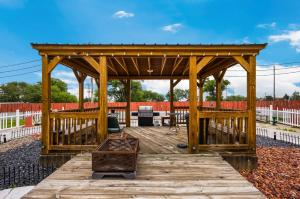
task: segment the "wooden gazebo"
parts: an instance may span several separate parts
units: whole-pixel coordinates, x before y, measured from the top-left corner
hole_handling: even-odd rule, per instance
[[[42,95],[43,99],[42,120],[42,130],[43,154],[58,152],[92,150],[107,137],[107,116],[108,112],[107,91],[107,80],[116,79],[122,81],[125,85],[127,95],[126,118],[126,126],[130,127],[130,97],[131,79],[165,79],[170,80],[170,95],[171,111],[174,112],[173,99],[173,88],[183,79],[189,79],[189,137],[188,148],[190,153],[196,153],[200,150],[212,149],[255,150],[256,144],[256,56],[267,44],[219,45],[161,45],[155,44],[151,45],[145,44],[120,45],[110,44],[32,44],[33,48],[37,50],[42,58]],[[72,69],[79,83],[79,109],[75,112],[51,112],[51,90],[50,84],[51,72],[59,63]],[[221,108],[221,83],[227,69],[239,63],[247,73],[247,110],[225,110]],[[83,82],[87,75],[95,78],[99,89],[99,107],[94,109],[84,109],[83,102]],[[216,81],[216,108],[202,108],[204,79],[212,75]],[[207,132],[212,129],[217,132],[213,138],[215,142],[207,142]]]

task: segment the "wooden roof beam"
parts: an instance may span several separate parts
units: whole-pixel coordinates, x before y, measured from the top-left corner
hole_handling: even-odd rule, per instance
[[[118,74],[118,72],[116,68],[111,59],[112,58],[107,58],[107,59],[109,63],[109,65],[107,62],[107,66],[115,73],[116,73],[117,76]]]
[[[173,74],[179,66],[183,59],[183,57],[181,57],[176,63],[177,58],[174,63],[173,68],[171,75],[173,75]]]
[[[93,57],[89,56],[83,56],[82,58],[87,62],[100,74],[100,65],[99,64]]]
[[[63,60],[64,57],[62,56],[56,56],[49,62],[48,67],[48,73],[52,73],[51,72],[55,67],[58,63],[59,65],[59,62]]]
[[[163,72],[167,59],[167,58],[165,55],[162,59],[161,70],[161,74],[162,76]]]
[[[248,72],[250,72],[250,64],[242,57],[244,56],[233,56],[234,59]]]
[[[94,78],[98,78],[98,75],[95,73],[85,68],[75,64],[66,59],[64,59],[62,63],[64,65],[72,69],[79,71],[81,71],[86,74]]]
[[[131,59],[136,70],[137,70],[138,74],[139,75],[140,75],[140,71],[139,68],[137,58],[135,58],[131,57]]]
[[[113,57],[122,68],[127,74],[128,76],[129,74],[129,72],[125,64],[121,62],[118,58],[114,57]],[[123,59],[123,61],[124,61],[124,60]]]
[[[204,57],[203,57],[197,65],[197,71],[196,69],[197,74],[210,62],[214,59],[214,56],[206,56]]]

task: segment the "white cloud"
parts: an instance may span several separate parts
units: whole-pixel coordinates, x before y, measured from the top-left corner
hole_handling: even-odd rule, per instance
[[[127,18],[134,17],[134,13],[132,13],[124,11],[118,11],[116,12],[115,12],[113,16],[119,18]]]
[[[240,65],[237,65],[230,68],[226,73],[224,78],[230,81],[230,85],[228,91],[228,95],[234,94],[235,95],[241,95],[246,96],[247,88],[246,73]],[[276,75],[276,86],[275,84],[276,92],[276,96],[281,97],[285,94],[291,95],[295,91],[300,91],[300,87],[297,87],[295,84],[300,82],[299,75],[300,73],[293,73],[289,74],[281,75]],[[272,72],[273,66],[269,68],[257,66],[257,75],[267,75],[272,74],[269,76],[256,76],[256,89],[257,97],[263,97],[266,95],[273,95],[273,70]],[[169,90],[169,80],[146,80],[142,83],[144,88],[163,94],[166,94]],[[280,69],[285,68],[282,70],[276,70],[277,74],[283,73],[287,73],[295,71],[300,71],[300,65],[298,69],[293,68],[297,66],[291,66],[291,68],[287,68],[281,65],[276,65],[276,69]],[[189,80],[183,80],[175,87],[178,88],[185,89],[189,89]],[[241,77],[229,77],[231,76],[243,76]],[[267,71],[260,71],[267,69],[271,69]],[[235,92],[229,92],[229,90],[232,91],[233,90]],[[225,90],[223,94],[225,96]]]
[[[277,74],[283,73],[287,73],[295,71],[300,71],[300,69],[295,69],[294,66],[290,66],[290,68],[287,68],[281,65],[275,65],[276,69],[282,69],[280,70],[276,70],[276,80],[275,86],[276,92],[276,96],[281,97],[286,93],[290,95],[295,91],[300,91],[300,88],[295,85],[296,83],[300,82],[299,77],[299,73],[294,73],[282,75]],[[258,65],[257,67],[256,88],[257,97],[263,97],[266,95],[273,95],[273,66],[270,66],[270,68],[262,67]],[[224,78],[228,79],[231,83],[230,88],[234,90],[234,94],[236,95],[240,94],[246,96],[246,77],[227,77],[230,76],[246,76],[246,72],[242,71],[235,71],[238,70],[243,70],[240,65],[236,65],[229,69],[226,73]],[[267,71],[260,71],[267,69],[271,69]],[[268,76],[258,76],[260,75],[270,75]]]
[[[256,27],[258,28],[267,29],[272,29],[276,28],[277,25],[276,22],[273,22],[271,23],[258,24]]]
[[[173,33],[179,32],[178,31],[184,26],[180,23],[176,23],[174,24],[167,25],[161,28],[163,29],[161,30]]]
[[[286,31],[285,33],[277,35],[272,35],[268,37],[269,41],[274,43],[276,42],[280,42],[285,41],[289,42],[290,45],[295,48],[297,52],[300,52],[300,30],[295,30],[293,31]]]

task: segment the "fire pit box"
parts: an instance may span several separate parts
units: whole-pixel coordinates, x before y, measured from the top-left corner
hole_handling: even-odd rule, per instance
[[[125,138],[119,137],[110,137],[105,140],[92,154],[92,170],[95,172],[132,172],[136,171],[137,165],[137,158],[139,146],[139,141],[137,138],[129,137],[125,136]]]

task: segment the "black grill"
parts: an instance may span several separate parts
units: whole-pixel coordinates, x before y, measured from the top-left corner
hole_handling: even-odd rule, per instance
[[[132,116],[138,116],[138,126],[153,126],[153,117],[155,116],[159,116],[159,112],[153,112],[153,107],[151,106],[139,106],[138,111],[139,112],[132,112]]]

